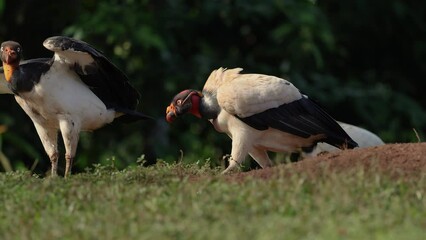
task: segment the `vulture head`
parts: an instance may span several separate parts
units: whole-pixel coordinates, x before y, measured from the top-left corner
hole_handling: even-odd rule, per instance
[[[186,113],[190,113],[198,117],[201,117],[199,110],[200,104],[200,99],[204,96],[200,91],[188,89],[181,92],[174,97],[170,104],[167,108],[166,113],[166,120],[170,123],[174,121],[178,117]]]
[[[21,59],[21,54],[22,48],[19,43],[12,41],[6,41],[1,44],[0,53],[1,51],[1,59],[3,63],[4,72],[6,80],[9,81],[11,77],[14,70],[19,67],[19,63]]]
[[[1,44],[1,49],[0,47],[2,63],[3,62],[11,65],[15,64],[19,64],[21,57],[21,51],[22,49],[19,43],[12,41],[6,41]]]

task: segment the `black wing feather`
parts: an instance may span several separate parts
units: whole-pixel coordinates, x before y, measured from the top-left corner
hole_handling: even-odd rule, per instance
[[[270,109],[260,113],[244,118],[238,118],[253,128],[260,130],[265,130],[271,127],[295,135],[305,138],[307,138],[313,135],[324,134],[326,138],[319,140],[340,148],[344,147],[353,148],[358,146],[331,116],[324,111],[318,104],[306,97],[302,97],[301,99],[287,104],[284,104],[276,108]]]
[[[52,63],[52,58],[38,58],[36,59],[26,60],[20,62],[20,70],[15,73],[12,78],[8,84],[9,89],[15,94],[18,95],[21,93],[31,91],[36,84],[40,81],[40,76],[45,73],[49,70]],[[4,73],[4,68],[0,68],[0,73]]]
[[[108,108],[125,108],[135,110],[139,102],[140,96],[139,92],[132,86],[130,85],[129,80],[126,75],[98,50],[86,43],[72,38],[61,36],[57,36],[46,39],[48,43],[55,47],[65,51],[68,50],[85,52],[91,55],[94,60],[93,64],[89,66],[80,66],[77,62],[73,68],[85,84],[89,86],[92,91],[106,104]]]

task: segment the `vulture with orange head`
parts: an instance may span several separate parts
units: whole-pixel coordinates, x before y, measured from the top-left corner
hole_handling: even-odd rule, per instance
[[[208,119],[217,131],[225,133],[232,139],[232,147],[229,165],[222,173],[228,173],[243,162],[248,154],[263,168],[272,166],[272,162],[268,155],[268,151],[279,152],[296,152],[304,148],[311,147],[320,142],[324,142],[342,149],[358,147],[357,145],[330,115],[325,112],[319,105],[303,94],[290,82],[284,79],[273,76],[260,74],[241,74],[242,68],[229,69],[219,68],[211,73],[206,82],[202,91],[188,89],[177,94],[167,108],[166,113],[166,119],[169,123],[185,113],[190,113],[200,118]]]

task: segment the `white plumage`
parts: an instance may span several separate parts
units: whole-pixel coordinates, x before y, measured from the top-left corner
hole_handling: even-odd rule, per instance
[[[218,88],[217,93],[217,99],[219,104],[224,110],[233,115],[243,118],[259,113],[272,108],[276,108],[284,104],[289,103],[302,98],[302,95],[296,87],[288,81],[277,77],[258,74],[245,74],[236,76],[233,80],[225,83]]]
[[[353,140],[357,142],[360,148],[384,145],[385,144],[382,139],[375,134],[363,128],[346,123],[338,122],[340,126],[344,129]],[[321,153],[328,152],[333,152],[341,150],[329,144],[325,143],[319,143],[310,151],[302,151],[302,158],[316,156]]]
[[[105,105],[80,79],[75,72],[71,70],[68,66],[61,66],[66,63],[54,61],[49,71],[49,73],[41,76],[39,84],[36,84],[31,92],[25,92],[15,96],[16,100],[35,123],[39,123],[46,126],[47,129],[52,128],[58,129],[62,123],[66,129],[61,129],[61,132],[67,132],[71,130],[67,127],[78,128],[84,131],[90,131],[101,127],[104,125],[113,121],[116,115],[115,110],[108,110]]]

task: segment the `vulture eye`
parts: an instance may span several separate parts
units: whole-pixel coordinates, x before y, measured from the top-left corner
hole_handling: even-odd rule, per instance
[[[182,104],[182,100],[180,99],[179,98],[176,102],[177,105],[181,105]]]
[[[2,48],[1,46],[0,51],[3,52],[3,47]]]
[[[19,46],[16,50],[18,53],[22,50],[20,48]]]

